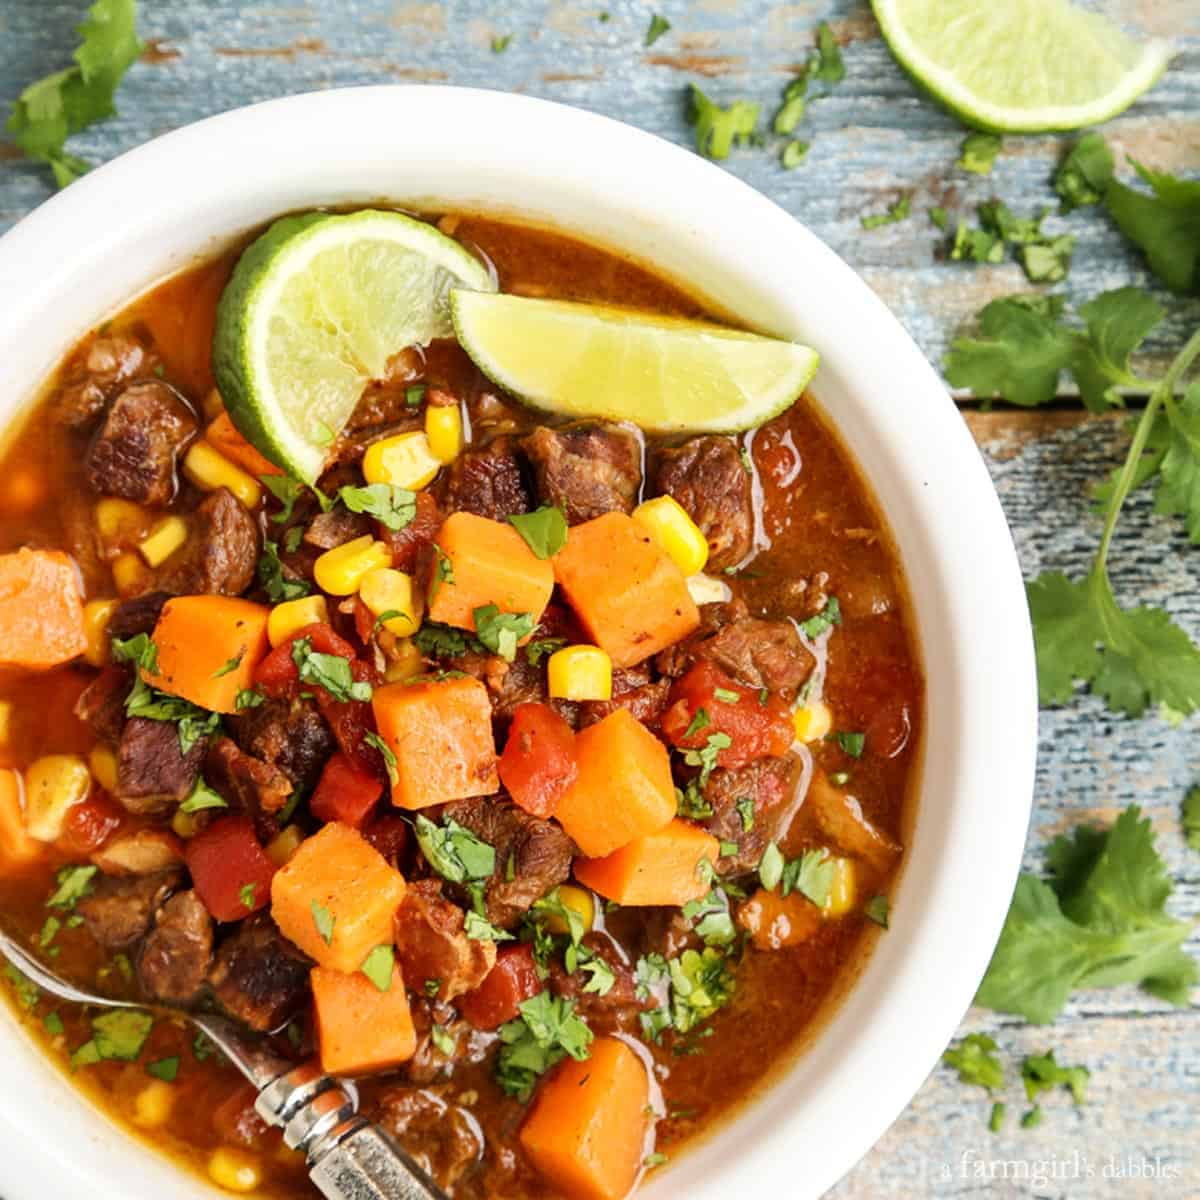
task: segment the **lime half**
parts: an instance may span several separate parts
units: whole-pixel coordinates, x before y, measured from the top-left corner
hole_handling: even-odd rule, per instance
[[[1137,43],[1102,14],[1083,10],[1067,0],[872,0],[874,11],[893,54],[916,81],[970,125],[1001,132],[1031,132],[1074,129],[1103,122],[1126,109],[1161,77],[1172,53],[1168,42]]]
[[[699,322],[659,316],[612,307],[455,290],[450,299],[457,339],[479,368],[497,384],[535,407],[565,415],[632,421],[649,432],[690,431],[734,431],[759,425],[789,406],[810,382],[818,366],[818,354],[806,346]]]
[[[329,444],[348,420],[368,381],[384,376],[388,360],[406,347],[453,335],[448,298],[452,287],[493,289],[495,284],[485,266],[462,246],[427,224],[395,212],[369,210],[347,215],[312,213],[278,220],[244,252],[219,302],[213,350],[214,377],[234,424],[264,456],[296,477],[310,483],[320,475]]]

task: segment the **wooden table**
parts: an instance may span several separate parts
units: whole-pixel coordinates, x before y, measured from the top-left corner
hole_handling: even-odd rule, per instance
[[[506,5],[460,0],[445,4],[384,0],[159,0],[143,4],[141,30],[151,47],[120,90],[120,116],[76,138],[70,148],[97,163],[198,117],[288,93],[362,83],[444,82],[521,91],[603,112],[678,142],[689,143],[683,90],[694,81],[721,102],[744,96],[772,110],[792,68],[806,57],[817,21],[829,18],[843,44],[848,75],[831,97],[812,106],[800,135],[813,143],[804,165],[788,173],[764,150],[735,151],[727,167],[792,211],[860,271],[937,364],[954,333],[991,297],[1027,288],[1018,267],[950,264],[924,212],[935,203],[959,213],[996,194],[1022,215],[1055,202],[1048,182],[1065,141],[1051,137],[1009,138],[990,178],[971,176],[954,167],[964,130],[916,93],[883,45],[865,0],[817,0],[788,4],[754,0],[522,0]],[[1034,1132],[1016,1130],[1019,1090],[1010,1085],[1008,1132],[996,1137],[987,1132],[988,1100],[939,1067],[883,1140],[831,1194],[843,1200],[953,1195],[1194,1198],[1200,1195],[1200,1009],[1179,1011],[1130,988],[1080,995],[1051,1029],[971,1011],[961,1031],[992,1030],[1009,1060],[1054,1046],[1061,1061],[1086,1063],[1093,1072],[1088,1105],[1075,1111],[1065,1095],[1049,1098],[1044,1124]],[[1173,729],[1155,715],[1136,721],[1114,718],[1095,700],[1083,697],[1067,709],[1043,712],[1037,794],[1026,865],[1037,866],[1045,840],[1084,817],[1106,821],[1132,801],[1149,812],[1177,883],[1174,912],[1200,917],[1200,857],[1186,849],[1179,832],[1179,802],[1186,788],[1200,780],[1200,720]],[[1119,422],[1085,417],[1067,400],[1037,414],[963,407],[1009,515],[1025,572],[1085,569],[1099,531],[1084,489],[1123,452]],[[1195,0],[1119,0],[1147,31],[1179,39],[1175,66],[1150,96],[1105,129],[1116,146],[1158,169],[1195,172],[1200,166],[1200,4]],[[1118,597],[1162,604],[1196,637],[1200,636],[1200,552],[1189,548],[1178,521],[1153,516],[1145,499],[1132,504],[1113,553]],[[35,78],[66,65],[85,1],[0,0],[0,96],[7,102]],[[1066,293],[1078,302],[1119,283],[1152,284],[1143,264],[1097,210],[1081,210],[1061,224],[1079,235]],[[48,173],[0,142],[0,232],[50,195]],[[1152,356],[1161,359],[1200,323],[1200,302],[1160,294],[1172,316],[1152,338]],[[859,216],[882,210],[905,191],[914,191],[912,219],[865,233]],[[1111,1178],[1127,1158],[1166,1168],[1169,1178]],[[674,27],[649,50],[641,43],[653,10],[669,15]],[[492,53],[491,38],[513,34],[504,53]],[[978,1161],[990,1162],[994,1180],[976,1175]],[[1074,1154],[1093,1177],[1074,1178]],[[1030,1181],[1040,1161],[1050,1178]]]

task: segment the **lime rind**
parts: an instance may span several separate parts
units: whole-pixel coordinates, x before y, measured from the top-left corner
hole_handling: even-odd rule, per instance
[[[1038,132],[1075,129],[1102,123],[1128,108],[1162,76],[1174,51],[1169,41],[1137,43],[1104,15],[1079,8],[1067,0],[872,0],[873,9],[893,54],[917,84],[970,125],[997,132]]]
[[[710,324],[597,305],[456,290],[451,293],[451,310],[458,340],[479,369],[498,386],[533,407],[563,416],[631,421],[648,432],[733,432],[762,424],[790,406],[811,382],[820,359],[810,347]]]
[[[213,357],[215,379],[235,425],[266,457],[299,479],[314,482],[324,465],[328,443],[345,424],[368,382],[384,375],[389,359],[407,346],[424,344],[453,332],[448,296],[454,286],[492,290],[496,284],[483,264],[459,244],[424,222],[393,212],[368,210],[348,215],[313,213],[278,220],[244,252],[219,302]]]

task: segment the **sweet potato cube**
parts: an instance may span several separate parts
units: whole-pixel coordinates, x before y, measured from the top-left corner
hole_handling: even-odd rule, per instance
[[[23,548],[13,553],[0,555],[0,666],[16,666],[33,669],[48,668],[69,661],[84,652],[86,646],[80,579],[77,567],[69,556],[60,552]]]
[[[169,599],[163,608],[151,639],[157,648],[158,673],[141,672],[146,683],[214,712],[235,713],[238,693],[252,686],[254,670],[268,650],[267,624],[270,610],[264,606],[241,599],[215,595],[190,595]]]
[[[356,972],[374,946],[391,942],[393,916],[405,893],[405,879],[353,827],[334,821],[303,841],[293,857],[274,876],[271,885],[271,913],[282,933],[322,966],[346,972]]]
[[[633,1050],[617,1038],[603,1037],[594,1040],[588,1060],[567,1059],[541,1084],[518,1136],[529,1159],[555,1186],[574,1200],[623,1200],[633,1187],[643,1160],[648,1121],[649,1087],[645,1068]]]
[[[593,641],[608,653],[616,668],[633,666],[689,634],[699,623],[699,612],[688,590],[685,576],[668,554],[657,545],[642,525],[623,513],[612,512],[571,528],[566,546],[553,560],[557,581]]]
[[[537,623],[551,597],[555,580],[553,563],[537,558],[514,526],[465,512],[455,512],[444,522],[435,539],[438,551],[429,585],[428,615],[431,620],[468,630],[475,630],[474,610],[493,603],[504,613],[531,614]]]
[[[329,1074],[362,1074],[394,1068],[411,1058],[416,1048],[416,1036],[403,979],[398,967],[393,966],[389,990],[381,992],[369,978],[360,972],[346,973],[324,967],[315,967],[310,974],[321,1066]]]
[[[584,885],[624,906],[681,906],[706,894],[710,888],[711,871],[706,871],[700,864],[706,860],[712,868],[720,855],[719,840],[696,825],[676,818],[662,829],[639,837],[605,857],[576,860],[574,874]]]
[[[416,684],[396,683],[374,691],[373,706],[379,734],[396,755],[396,767],[391,799],[397,807],[413,810],[458,799],[495,793],[499,788],[491,703],[484,685],[471,677]]]
[[[619,708],[603,720],[581,731],[576,737],[577,779],[560,799],[555,816],[587,857],[603,857],[644,835],[659,831],[671,821],[676,811],[674,786],[667,748],[625,708]]]

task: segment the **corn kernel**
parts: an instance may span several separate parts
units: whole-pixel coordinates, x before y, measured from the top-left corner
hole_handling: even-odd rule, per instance
[[[386,613],[394,614],[383,623],[383,627],[398,637],[408,637],[415,634],[420,625],[424,610],[423,591],[415,586],[412,575],[387,567],[369,571],[359,583],[359,597],[365,605],[377,618]]]
[[[282,868],[295,854],[304,838],[304,834],[298,826],[293,824],[288,826],[272,839],[264,848],[264,852],[275,866]]]
[[[367,534],[325,552],[315,561],[313,569],[315,581],[322,590],[332,595],[349,596],[356,592],[365,575],[377,569],[391,566],[391,553],[386,544],[373,539]]]
[[[329,617],[325,597],[321,595],[312,595],[279,604],[272,608],[268,618],[268,637],[272,647],[278,646],[306,626],[316,623],[329,623]]]
[[[578,914],[582,920],[584,932],[590,931],[594,923],[595,907],[592,895],[588,890],[572,885],[561,885],[558,889],[558,898],[563,907]],[[570,930],[566,918],[556,914],[548,914],[545,920],[545,928],[554,934],[569,934]]]
[[[195,835],[201,827],[203,818],[201,812],[185,812],[177,808],[171,819],[171,828],[176,835],[183,839],[189,839]]]
[[[123,596],[129,596],[141,591],[149,579],[148,570],[138,555],[131,552],[120,554],[112,563],[111,570],[116,590]]]
[[[67,816],[71,809],[86,800],[90,792],[92,780],[86,763],[77,755],[48,755],[36,760],[25,773],[25,823],[29,836],[49,843],[58,839],[63,832]]]
[[[403,682],[423,673],[426,667],[420,651],[411,639],[401,639],[396,642],[390,653],[390,659],[383,674],[386,682]]]
[[[708,558],[708,543],[703,533],[684,509],[673,497],[663,495],[644,502],[635,508],[632,515],[675,562],[687,577],[703,571]]]
[[[139,544],[139,549],[143,557],[151,567],[158,567],[187,542],[189,531],[188,524],[183,518],[176,516],[168,516],[157,523]]]
[[[598,647],[587,645],[572,645],[559,650],[550,657],[548,664],[549,693],[551,697],[578,701],[589,700],[610,700],[612,692],[612,663],[608,654]]]
[[[156,1128],[166,1124],[171,1114],[176,1094],[176,1090],[173,1085],[163,1080],[155,1079],[142,1088],[134,1100],[133,1122],[143,1128]]]
[[[257,1156],[233,1147],[222,1146],[213,1151],[208,1164],[209,1176],[218,1186],[232,1192],[247,1193],[254,1191],[261,1185],[262,1173]]]
[[[95,523],[100,536],[108,541],[116,541],[120,539],[136,539],[148,524],[149,516],[142,507],[130,501],[118,498],[107,497],[97,502],[95,509]]]
[[[856,869],[853,861],[843,857],[832,857],[833,873],[831,887],[824,906],[824,915],[832,917],[842,916],[854,907],[856,899]]]
[[[118,604],[116,599],[92,600],[84,605],[83,615],[86,646],[84,652],[85,661],[94,666],[103,667],[108,663],[111,653],[111,641],[108,631],[109,621]]]
[[[100,787],[111,794],[116,794],[118,777],[118,763],[116,754],[110,747],[98,745],[91,750],[88,757],[88,766],[93,776]]]
[[[828,735],[832,728],[832,713],[827,705],[819,701],[794,710],[792,715],[796,738],[800,742],[812,742],[819,741]]]
[[[425,413],[425,432],[431,454],[441,463],[448,464],[456,459],[463,448],[463,425],[461,412],[457,405],[427,407]]]
[[[424,432],[410,432],[379,440],[368,447],[363,460],[363,473],[368,483],[384,483],[415,491],[431,482],[442,464],[432,452],[428,438]]]
[[[193,484],[202,490],[211,491],[224,487],[231,491],[246,508],[253,509],[259,504],[262,492],[260,484],[249,474],[223,456],[210,443],[199,439],[190,447],[183,461],[183,472]]]

